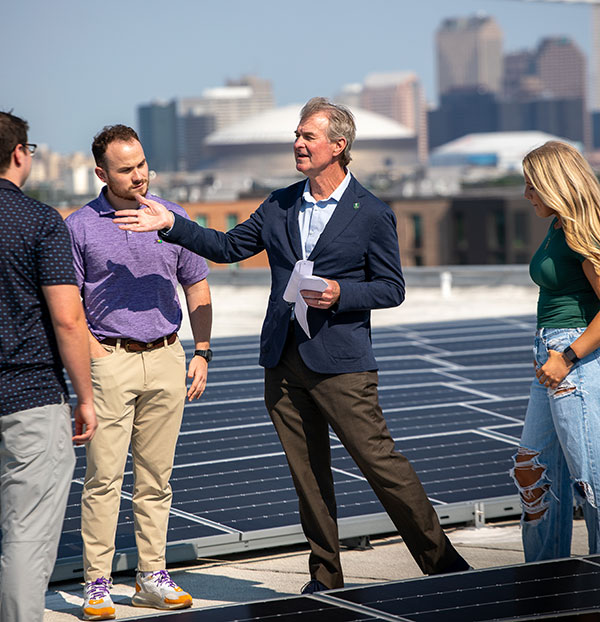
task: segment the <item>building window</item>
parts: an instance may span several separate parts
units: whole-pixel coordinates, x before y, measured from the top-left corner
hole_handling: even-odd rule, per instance
[[[530,238],[530,232],[529,227],[530,223],[529,218],[529,212],[522,210],[514,212],[514,246],[515,250],[523,250],[529,244]]]
[[[229,213],[226,217],[226,229],[227,231],[235,227],[238,223],[238,219],[237,214],[233,213]]]
[[[418,249],[422,248],[423,242],[422,220],[422,216],[419,214],[412,214],[411,216],[413,232],[413,248]]]
[[[196,216],[195,221],[199,226],[206,228],[208,225],[208,220],[207,216],[203,214],[200,214]]]
[[[465,228],[465,218],[463,212],[456,212],[454,215],[454,222],[456,245],[457,250],[462,251],[466,251],[467,247],[467,240]],[[466,253],[459,253],[459,257],[464,256],[466,257]],[[461,262],[459,258],[459,263],[466,263],[466,260]]]
[[[496,209],[491,212],[488,216],[488,247],[491,249],[504,251],[506,242],[505,231],[505,217],[504,210]]]

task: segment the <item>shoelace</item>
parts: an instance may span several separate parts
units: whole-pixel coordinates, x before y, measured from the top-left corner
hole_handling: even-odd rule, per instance
[[[109,595],[109,591],[112,583],[112,580],[101,577],[91,583],[87,588],[87,594],[90,599],[97,599],[104,598]]]
[[[158,585],[166,585],[169,587],[176,588],[177,586],[175,582],[171,578],[169,574],[166,570],[160,570],[162,571],[157,571],[152,574],[152,577]]]

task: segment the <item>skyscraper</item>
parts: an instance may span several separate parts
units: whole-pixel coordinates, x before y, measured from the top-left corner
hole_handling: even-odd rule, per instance
[[[438,92],[440,96],[457,88],[480,88],[491,93],[499,93],[502,85],[502,33],[500,28],[492,17],[477,15],[466,18],[449,18],[444,20],[436,34],[438,81]]]
[[[138,106],[138,125],[139,133],[150,168],[158,172],[173,171],[178,170],[177,118],[177,109],[176,100],[168,102],[156,101]]]
[[[573,99],[586,97],[586,63],[584,54],[572,40],[566,37],[550,37],[542,40],[537,49],[535,61],[536,72],[541,82],[544,96]]]
[[[426,162],[428,150],[427,109],[423,90],[416,74],[409,72],[387,72],[385,73],[374,73],[367,76],[360,94],[360,107],[393,119],[397,121],[415,133],[417,138],[419,161]]]
[[[274,107],[274,100],[270,81],[254,76],[243,76],[236,80],[229,80],[226,86],[206,89],[200,97],[190,97],[168,102],[154,102],[138,106],[138,126],[150,167],[159,172],[199,170],[205,163],[204,139],[212,132]]]

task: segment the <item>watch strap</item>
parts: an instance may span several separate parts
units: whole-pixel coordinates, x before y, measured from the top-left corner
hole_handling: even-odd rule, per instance
[[[194,356],[200,356],[206,360],[207,362],[211,361],[213,357],[213,353],[211,349],[209,348],[210,349],[202,350],[198,349],[194,351]]]
[[[567,359],[573,364],[575,364],[580,361],[580,359],[571,347],[572,346],[567,346],[563,352],[563,356]]]

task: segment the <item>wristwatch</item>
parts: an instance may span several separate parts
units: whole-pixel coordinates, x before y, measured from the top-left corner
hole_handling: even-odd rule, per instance
[[[574,365],[581,360],[569,345],[562,353],[564,358],[565,358],[569,361]]]
[[[207,362],[211,361],[213,357],[213,353],[211,349],[207,349],[205,350],[195,350],[194,352],[194,356],[200,356],[204,358]]]

